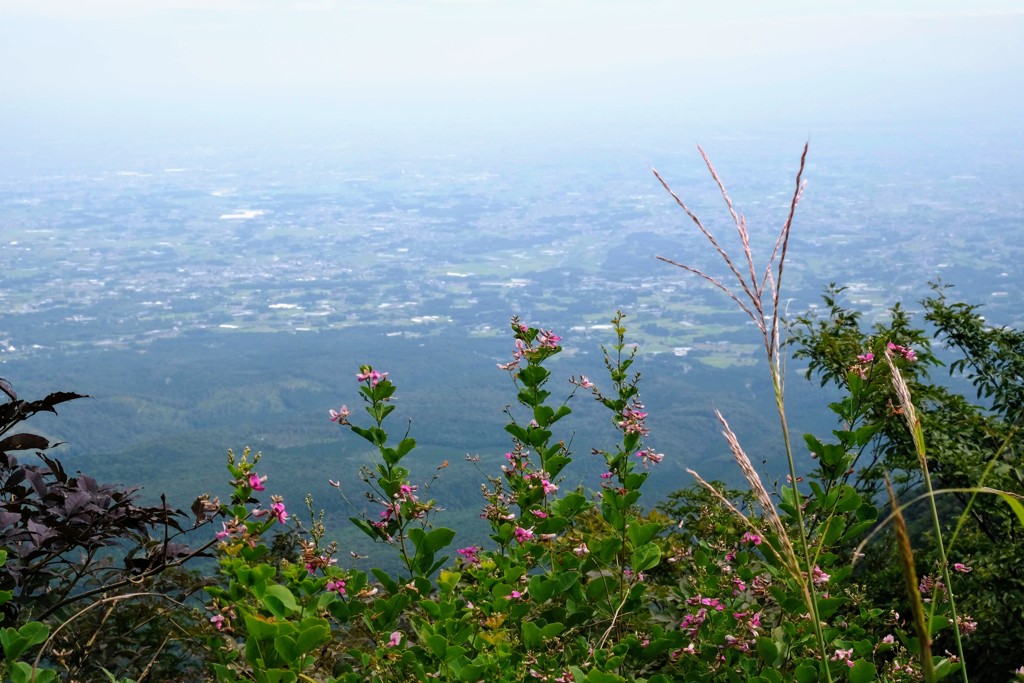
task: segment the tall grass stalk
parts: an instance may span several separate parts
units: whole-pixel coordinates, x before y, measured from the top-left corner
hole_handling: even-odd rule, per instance
[[[939,553],[941,571],[945,583],[953,626],[953,635],[960,664],[961,677],[964,683],[968,683],[968,678],[960,631],[960,625],[952,583],[949,565],[944,543],[941,524],[937,510],[936,497],[931,481],[922,426],[913,403],[910,392],[905,380],[893,360],[892,353],[887,348],[885,358],[890,370],[892,384],[899,401],[899,407],[909,429],[921,471],[932,518],[936,546]],[[933,621],[938,600],[937,595],[933,595],[929,616],[929,626]],[[924,666],[926,657],[922,646],[922,663]],[[927,658],[930,667],[930,654]]]
[[[923,677],[926,682],[931,683],[935,681],[935,673],[931,651],[932,638],[929,623],[925,618],[922,599],[920,594],[913,553],[905,520],[888,476],[885,475],[885,484],[894,511],[892,518],[901,568],[901,573],[904,579],[904,587],[912,613],[914,629],[917,634]]]
[[[745,262],[739,266],[695,213],[688,208],[657,171],[652,170],[656,178],[717,252],[739,285],[739,289],[734,289],[701,269],[661,256],[657,259],[698,276],[729,296],[752,321],[760,331],[768,363],[788,463],[804,570],[795,577],[802,587],[802,593],[812,619],[817,645],[827,680],[832,680],[827,662],[829,658],[819,613],[816,593],[812,578],[812,563],[802,507],[802,500],[785,410],[784,391],[784,376],[780,313],[781,287],[790,233],[796,209],[805,188],[803,177],[808,149],[805,143],[801,157],[794,190],[787,217],[781,228],[770,256],[760,276],[755,266],[745,217],[737,212],[723,182],[703,149],[697,147],[725,202],[741,242]],[[784,529],[780,539],[792,554],[792,542]],[[768,499],[765,514],[770,518],[778,514]],[[744,467],[744,473],[755,493],[760,482],[755,484]],[[735,438],[725,423],[727,437],[732,447]],[[739,463],[747,457],[736,454],[737,442],[733,451]],[[799,565],[793,553],[793,562]]]

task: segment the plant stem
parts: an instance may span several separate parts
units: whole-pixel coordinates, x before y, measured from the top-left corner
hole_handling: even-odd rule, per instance
[[[790,472],[791,484],[794,495],[794,508],[800,536],[800,544],[804,559],[806,572],[803,585],[804,597],[810,611],[818,647],[823,663],[827,681],[833,681],[828,663],[828,653],[822,628],[813,584],[812,567],[801,502],[802,498],[798,486],[798,480],[785,410],[782,384],[779,369],[774,363],[770,362],[770,366],[777,408]]]

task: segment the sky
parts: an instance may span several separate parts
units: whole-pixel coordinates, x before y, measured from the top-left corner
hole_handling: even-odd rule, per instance
[[[657,120],[741,127],[764,123],[793,126],[923,124],[1014,128],[1024,117],[1024,6],[1017,0],[868,0],[857,2],[818,0],[742,0],[714,3],[671,0],[0,0],[0,123],[18,130],[81,124],[115,131],[183,123],[229,126],[237,122],[396,122],[418,120],[455,127],[479,123],[572,121],[584,126],[613,120],[624,126]]]

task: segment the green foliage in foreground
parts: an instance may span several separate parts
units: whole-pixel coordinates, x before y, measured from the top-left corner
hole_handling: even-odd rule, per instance
[[[514,356],[506,366],[518,401],[506,427],[512,445],[501,471],[487,477],[484,512],[491,529],[490,538],[462,546],[434,500],[426,500],[403,460],[417,445],[409,433],[393,441],[387,429],[398,387],[387,374],[364,366],[358,388],[364,411],[334,410],[335,421],[373,445],[379,456],[359,474],[375,513],[352,521],[378,542],[392,547],[405,568],[401,576],[339,568],[316,515],[300,525],[259,471],[259,455],[230,456],[228,465],[233,489],[227,504],[202,496],[192,508],[200,524],[219,518],[217,575],[205,578],[205,606],[182,599],[175,610],[163,612],[163,636],[145,632],[145,611],[131,612],[137,623],[95,629],[92,646],[139,636],[136,648],[153,653],[153,660],[122,661],[112,676],[151,677],[161,660],[172,659],[193,677],[222,681],[328,681],[459,680],[472,681],[875,680],[921,680],[921,644],[897,596],[889,604],[872,596],[879,586],[850,566],[851,550],[877,521],[873,502],[849,483],[858,453],[878,442],[885,428],[867,417],[872,383],[858,382],[860,367],[848,375],[848,397],[833,406],[847,429],[836,430],[834,444],[806,437],[820,464],[805,482],[803,508],[812,566],[801,567],[791,489],[783,487],[778,504],[765,508],[756,485],[750,494],[699,486],[677,492],[656,511],[642,512],[641,488],[663,456],[647,444],[646,416],[621,315],[615,319],[616,341],[605,353],[611,388],[605,391],[587,377],[576,377],[558,401],[544,362],[562,350],[557,335],[513,321]],[[617,448],[591,454],[607,463],[596,496],[559,489],[559,473],[573,457],[568,432],[555,436],[582,393],[609,410],[609,428],[620,434]],[[70,628],[78,618],[48,616],[49,623],[28,620],[1,632],[9,680],[50,680],[77,656],[47,640],[54,630]],[[828,651],[822,658],[807,613],[807,585],[813,589]],[[929,621],[934,638],[951,631],[941,594]],[[946,654],[930,655],[936,678],[956,672],[959,664]],[[145,577],[124,600],[142,604],[157,578]],[[115,661],[95,661],[79,673],[97,680]],[[100,597],[80,589],[81,604],[104,608]],[[957,573],[954,590],[979,576],[976,562],[971,573]],[[984,662],[978,662],[971,679],[984,680]],[[871,544],[868,559],[884,551],[881,544]],[[903,358],[897,365],[909,374],[913,363]],[[196,580],[178,576],[177,589]],[[31,677],[35,657],[43,668]]]

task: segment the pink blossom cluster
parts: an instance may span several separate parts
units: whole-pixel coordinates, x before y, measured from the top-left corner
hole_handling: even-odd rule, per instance
[[[719,611],[724,611],[725,606],[721,601],[716,598],[711,598],[703,597],[698,595],[687,600],[687,604],[694,606],[701,605],[695,613],[686,615],[680,624],[680,629],[687,632],[692,637],[696,637],[700,627],[706,620],[710,610]]]
[[[909,347],[898,345],[890,341],[887,345],[888,349],[892,354],[902,356],[907,362],[915,362],[917,359],[916,353]]]
[[[325,554],[317,555],[314,554],[313,548],[308,552],[304,551],[304,565],[311,576],[319,569],[325,569],[338,563],[337,559]],[[310,542],[309,546],[314,546]]]
[[[958,629],[961,635],[968,636],[973,634],[976,630],[978,625],[976,621],[971,618],[970,615],[958,615]]]
[[[357,382],[369,382],[371,387],[376,387],[379,383],[381,381],[387,378],[388,374],[387,372],[379,372],[365,365],[356,376]]]
[[[759,546],[762,542],[762,538],[757,534],[747,531],[749,532],[745,532],[741,538],[741,543],[749,543],[755,546]]]
[[[540,347],[551,348],[553,349],[558,347],[562,337],[556,335],[550,330],[541,330],[537,337],[537,341]]]
[[[399,487],[399,491],[394,495],[395,500],[402,502],[414,502],[418,500],[418,497],[414,494],[418,490],[418,486],[405,484],[401,484]]]
[[[540,484],[543,490],[545,495],[550,495],[558,491],[558,486],[551,482],[547,473],[543,472],[525,474],[523,478],[525,481],[536,480],[540,480]]]
[[[496,365],[500,370],[513,371],[518,368],[521,360],[525,357],[529,357],[542,349],[551,349],[556,351],[560,348],[559,344],[562,339],[551,330],[540,330],[536,337],[537,346],[533,347],[522,338],[516,338],[512,361],[505,363],[500,363]],[[527,334],[530,328],[524,324],[518,324],[517,327],[520,333]]]
[[[234,537],[247,540],[251,547],[255,547],[255,539],[248,536],[248,531],[244,523],[236,517],[227,522],[222,522],[222,531],[216,532],[215,537],[219,539],[224,540]]]
[[[645,468],[651,465],[661,463],[665,454],[657,453],[647,449],[638,451],[635,455],[638,458],[640,458],[642,463]]]
[[[645,424],[648,413],[643,411],[644,405],[636,401],[633,406],[625,408],[622,412],[622,420],[616,423],[620,429],[627,433],[634,433],[645,437],[650,431]]]
[[[475,545],[457,549],[457,553],[463,557],[468,564],[480,565],[480,560],[478,555],[480,548]]]
[[[853,366],[852,371],[857,372],[861,379],[864,380],[867,378],[866,371],[868,367],[872,364],[875,358],[874,353],[868,352],[864,354],[856,356],[857,363]]]
[[[830,575],[821,570],[819,566],[815,565],[812,571],[812,581],[815,586],[824,586],[830,581]]]
[[[946,589],[945,584],[941,581],[935,579],[929,575],[924,575],[919,582],[919,590],[925,597],[924,602],[930,601],[933,593],[941,599],[944,597]]]
[[[847,666],[851,667],[855,666],[853,660],[852,662],[853,650],[852,648],[849,649],[836,649],[834,653],[830,658],[831,661],[844,662]]]

